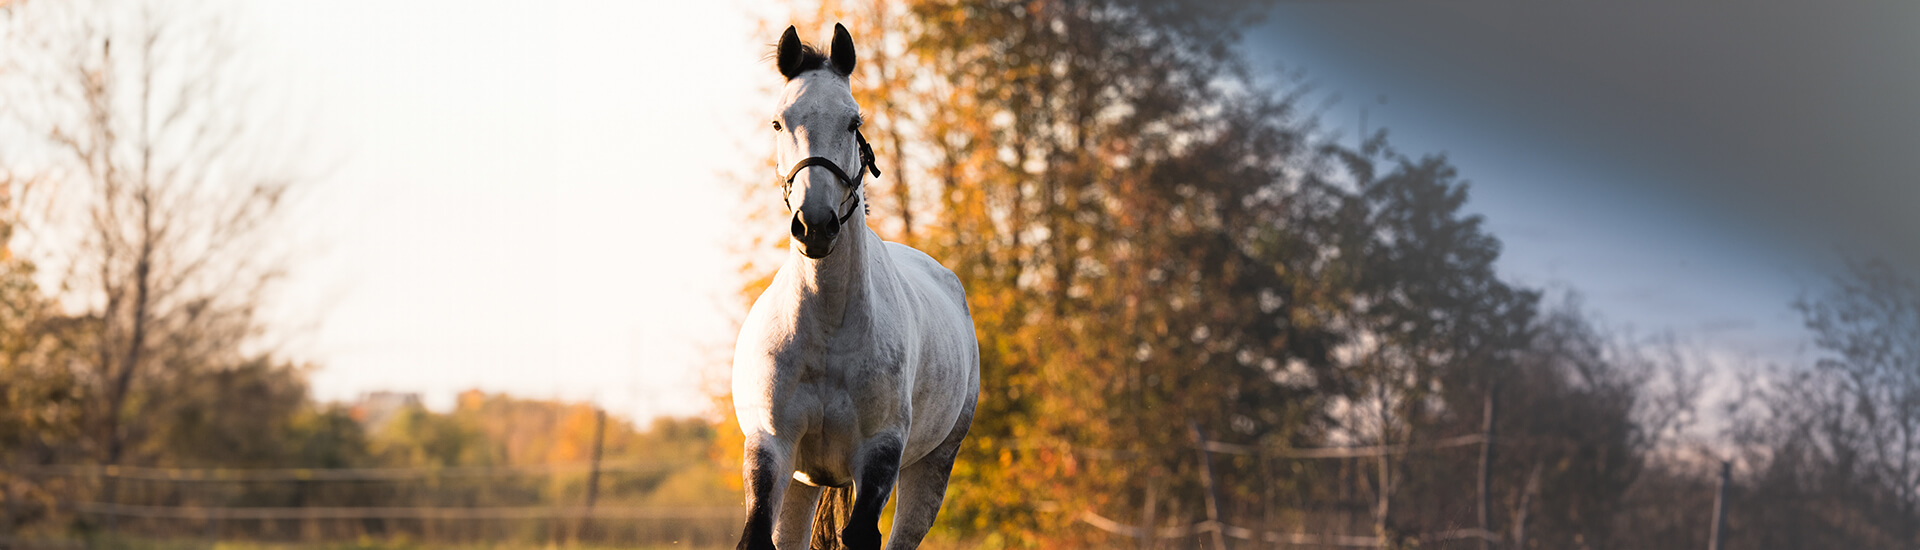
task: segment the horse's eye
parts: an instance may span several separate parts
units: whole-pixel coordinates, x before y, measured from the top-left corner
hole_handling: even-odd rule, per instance
[[[862,120],[858,118],[854,118],[850,123],[849,127],[849,131],[856,131],[860,128],[862,124]]]
[[[782,126],[779,121],[776,120],[771,122],[772,128],[776,131],[782,131]]]

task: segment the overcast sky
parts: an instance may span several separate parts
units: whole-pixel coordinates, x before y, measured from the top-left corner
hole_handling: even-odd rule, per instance
[[[1804,332],[1788,303],[1843,255],[1888,257],[1911,269],[1920,263],[1915,237],[1920,235],[1920,184],[1920,47],[1920,4],[1884,2],[1608,2],[1315,2],[1281,5],[1246,40],[1257,65],[1302,72],[1318,91],[1340,97],[1329,112],[1329,123],[1353,126],[1364,108],[1373,127],[1387,127],[1401,151],[1411,154],[1445,153],[1474,184],[1472,205],[1507,246],[1501,267],[1510,276],[1536,285],[1574,288],[1608,321],[1647,333],[1670,332],[1748,363],[1791,359],[1806,354]]]
[[[706,408],[702,370],[727,356],[735,267],[726,247],[738,233],[735,187],[718,175],[760,162],[763,115],[778,77],[763,59],[773,32],[757,30],[749,6],[727,2],[321,2],[276,0],[244,3],[258,53],[276,60],[269,74],[312,104],[316,147],[341,157],[301,216],[323,247],[298,267],[286,309],[323,318],[296,351],[321,366],[313,381],[321,398],[346,399],[378,388],[421,392],[438,407],[466,388],[598,401],[624,415],[689,414]],[[1844,243],[1854,253],[1894,255],[1914,266],[1920,192],[1905,179],[1919,167],[1920,8],[1893,2],[1797,9],[1743,2],[1740,9],[1657,4],[1363,2],[1283,4],[1248,35],[1245,50],[1258,67],[1298,71],[1314,84],[1331,129],[1355,128],[1362,110],[1409,155],[1445,153],[1474,184],[1470,206],[1506,244],[1502,274],[1532,286],[1578,290],[1608,322],[1646,334],[1671,332],[1732,363],[1782,360],[1804,355],[1804,337],[1788,303]],[[801,30],[804,38],[824,42],[826,29]]]
[[[1912,245],[1920,234],[1920,187],[1911,179],[1920,169],[1920,4],[1896,2],[1762,2],[1382,2],[1282,5],[1249,41],[1250,52],[1307,70],[1356,106],[1386,94],[1391,105],[1379,109],[1387,125],[1433,134],[1433,140],[1469,145],[1504,145],[1509,160],[1550,154],[1580,164],[1562,172],[1646,173],[1627,182],[1630,192],[1728,217],[1769,239],[1795,239],[1786,245],[1828,248],[1836,239],[1910,264],[1920,259]]]

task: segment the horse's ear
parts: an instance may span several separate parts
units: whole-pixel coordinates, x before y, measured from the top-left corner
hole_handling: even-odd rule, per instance
[[[836,23],[830,51],[830,59],[836,70],[844,75],[851,75],[855,66],[856,55],[852,40],[846,28],[840,24]]]
[[[795,27],[789,26],[783,34],[777,46],[776,53],[777,66],[782,75],[790,79],[799,75],[803,59],[802,44],[799,39]]]

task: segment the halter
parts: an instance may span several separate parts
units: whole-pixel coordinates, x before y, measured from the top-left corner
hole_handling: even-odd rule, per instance
[[[854,133],[862,170],[857,170],[855,176],[851,178],[832,160],[819,156],[809,157],[796,163],[783,181],[783,200],[789,210],[793,210],[790,201],[790,194],[793,181],[802,170],[816,166],[826,168],[847,188],[847,196],[842,202],[843,208],[848,202],[857,198],[859,188],[868,170],[875,177],[879,177],[880,173],[875,162],[875,157],[871,147],[857,128]],[[847,208],[845,213],[838,217],[838,223],[845,224],[854,212],[854,208]]]

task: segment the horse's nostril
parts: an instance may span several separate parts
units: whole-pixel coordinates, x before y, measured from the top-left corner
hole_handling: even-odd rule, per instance
[[[807,235],[808,230],[807,226],[803,220],[803,216],[796,213],[791,224],[791,233],[794,238],[799,239],[804,239]]]

